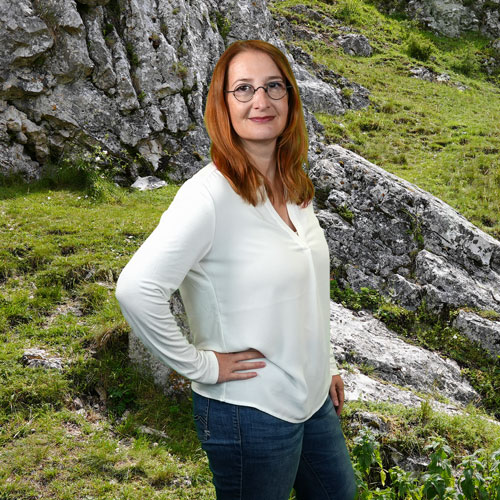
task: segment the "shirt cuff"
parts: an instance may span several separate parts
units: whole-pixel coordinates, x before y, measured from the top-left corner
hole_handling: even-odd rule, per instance
[[[201,377],[196,382],[204,384],[209,384],[211,385],[216,384],[219,376],[219,366],[217,358],[214,352],[209,350],[204,351],[199,351],[201,356],[205,358],[204,360],[207,366],[207,370],[205,374]]]

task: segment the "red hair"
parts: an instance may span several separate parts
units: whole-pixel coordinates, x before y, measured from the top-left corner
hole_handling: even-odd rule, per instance
[[[212,160],[219,170],[228,180],[237,193],[254,206],[258,204],[260,186],[264,185],[269,198],[274,201],[273,191],[269,182],[252,163],[231,123],[225,95],[228,68],[231,61],[237,54],[248,51],[259,51],[269,55],[282,73],[287,85],[291,86],[288,97],[288,115],[285,129],[278,138],[276,148],[277,167],[276,176],[283,189],[283,200],[306,206],[314,196],[314,187],[303,167],[307,162],[308,142],[305,121],[297,84],[289,63],[284,54],[275,46],[260,40],[236,41],[228,47],[216,64],[208,93],[205,114],[205,125],[212,142],[210,151]]]

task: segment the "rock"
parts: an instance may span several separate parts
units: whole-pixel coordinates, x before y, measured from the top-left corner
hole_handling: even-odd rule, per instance
[[[463,406],[457,403],[453,404],[445,404],[435,400],[431,397],[425,399],[404,388],[400,388],[389,383],[385,383],[363,374],[357,369],[352,367],[347,370],[339,370],[344,383],[346,401],[360,401],[385,402],[397,405],[401,405],[411,408],[417,408],[423,404],[430,404],[432,409],[444,413],[452,415],[463,413]]]
[[[353,422],[352,425],[358,424],[360,426],[371,429],[374,434],[385,434],[389,432],[390,426],[380,416],[368,411],[355,411],[352,417]]]
[[[351,55],[367,57],[371,56],[373,51],[368,39],[364,35],[352,34],[347,34],[341,36],[337,38],[338,43],[340,44],[346,54]]]
[[[54,44],[54,39],[46,23],[39,17],[32,4],[29,0],[21,0],[14,2],[7,2],[3,1],[0,5],[0,67],[3,71],[11,66],[18,67],[27,66],[31,64],[38,58],[49,51]]]
[[[441,357],[420,347],[407,343],[386,327],[383,323],[367,313],[357,314],[331,301],[331,321],[332,341],[337,362],[346,362],[365,367],[378,378],[386,382],[432,396],[436,392],[452,401],[457,405],[466,404],[478,398],[478,394],[462,376],[460,369],[456,362]],[[375,395],[383,401],[393,397],[396,390],[391,386],[387,386],[375,381],[359,383],[362,376],[358,373],[355,377],[349,376],[349,393],[351,398],[361,399],[363,392]],[[423,399],[408,392],[406,394],[398,396],[399,400],[417,402]]]
[[[152,376],[155,383],[162,388],[167,395],[173,391],[168,382],[171,372],[170,368],[161,362],[151,354],[140,340],[132,332],[129,336],[129,342],[128,351],[130,359],[147,374]],[[172,296],[170,302],[171,311],[176,321],[184,335],[190,338],[189,330],[187,319],[179,292],[177,290]]]
[[[452,85],[462,91],[466,90],[469,88],[463,84],[459,82],[452,82],[450,76],[446,73],[438,74],[427,68],[423,67],[415,67],[410,69],[410,73],[413,77],[421,79],[426,81],[440,83],[444,83]]]
[[[369,105],[369,91],[360,85],[349,81],[341,75],[335,73],[324,66],[314,62],[311,56],[293,43],[286,43],[286,47],[291,57],[292,65],[301,93],[301,97],[306,108],[313,112],[325,112],[336,115],[342,114],[348,109],[360,109]],[[275,22],[276,30],[282,34],[284,40],[296,37],[298,25],[291,24],[284,18],[278,18]],[[348,92],[342,91],[348,88]],[[295,6],[299,8],[304,6]]]
[[[99,6],[106,5],[111,0],[75,0],[79,3],[84,5],[95,6]]]
[[[341,285],[350,287],[358,291],[363,287],[378,289],[404,307],[414,310],[424,301],[429,309],[439,312],[445,309],[467,306],[500,312],[500,242],[478,229],[446,204],[415,186],[388,173],[357,155],[338,146],[326,146],[308,172],[315,185],[317,215],[329,244],[332,270]]]
[[[167,129],[171,132],[175,133],[179,131],[186,131],[191,123],[187,106],[181,94],[175,94],[170,96],[166,96],[162,101],[161,110],[164,116]]]
[[[472,312],[461,310],[454,321],[453,326],[465,335],[471,340],[478,343],[496,359],[500,355],[500,321],[489,320],[478,315]]]
[[[63,371],[63,362],[62,358],[58,357],[51,356],[48,352],[42,349],[35,348],[31,348],[24,351],[21,359],[21,363],[28,367],[34,368],[39,367],[50,369],[55,369],[59,371]]]
[[[144,433],[142,434],[153,435],[151,436],[162,438],[167,440],[168,436],[165,432],[142,425],[138,427],[139,432]]]
[[[144,177],[140,177],[130,186],[141,191],[148,190],[152,190],[160,188],[166,186],[166,182],[154,176],[148,176]]]
[[[61,157],[79,148],[93,148],[97,144],[128,163],[128,171],[135,173],[135,155],[139,154],[153,172],[160,168],[175,180],[184,180],[202,166],[209,153],[208,138],[197,130],[203,127],[204,105],[212,71],[217,60],[227,45],[237,39],[254,38],[268,40],[286,51],[284,44],[276,35],[274,21],[265,1],[242,0],[235,9],[233,0],[223,0],[216,5],[206,0],[187,6],[183,0],[160,0],[156,3],[130,1],[126,8],[120,3],[103,0],[54,0],[34,3],[22,0],[8,9],[4,2],[0,8],[0,98],[25,115],[25,119],[34,125],[29,135],[26,131],[0,134],[0,171],[21,174],[31,179],[40,176],[49,157]],[[368,92],[353,84],[348,98],[342,95],[336,82],[342,81],[342,88],[349,83],[337,75],[327,83],[289,56],[296,71],[305,103],[313,111],[340,113],[351,107],[368,104],[368,100],[358,97]]]
[[[500,37],[500,13],[498,7],[498,2],[491,2],[487,0],[479,0],[472,2],[465,2],[461,0],[411,0],[406,3],[405,11],[411,17],[417,19],[429,29],[437,33],[450,37],[458,37],[463,34],[471,31],[480,32],[484,35],[493,38]]]

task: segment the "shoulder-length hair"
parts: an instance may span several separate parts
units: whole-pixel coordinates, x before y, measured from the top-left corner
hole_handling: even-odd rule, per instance
[[[235,42],[228,47],[216,64],[208,93],[205,112],[205,125],[212,142],[210,151],[212,160],[218,169],[228,180],[237,193],[254,206],[262,201],[260,188],[264,186],[269,198],[274,201],[273,191],[269,182],[252,163],[231,123],[226,101],[227,79],[228,68],[231,61],[237,54],[248,51],[260,51],[270,56],[281,72],[289,88],[288,99],[288,115],[284,132],[277,138],[277,169],[276,174],[283,189],[281,195],[286,200],[305,207],[314,196],[314,187],[303,167],[307,162],[308,143],[307,132],[298,87],[290,65],[284,54],[275,46],[260,40],[244,40]]]

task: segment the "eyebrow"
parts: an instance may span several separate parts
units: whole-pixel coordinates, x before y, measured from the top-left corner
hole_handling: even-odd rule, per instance
[[[237,80],[233,82],[232,86],[239,82],[246,82],[251,83],[255,80],[251,78],[240,78],[242,79],[237,79]],[[270,76],[265,79],[265,81],[276,80],[280,80],[284,81],[284,78],[280,75],[278,76]]]

